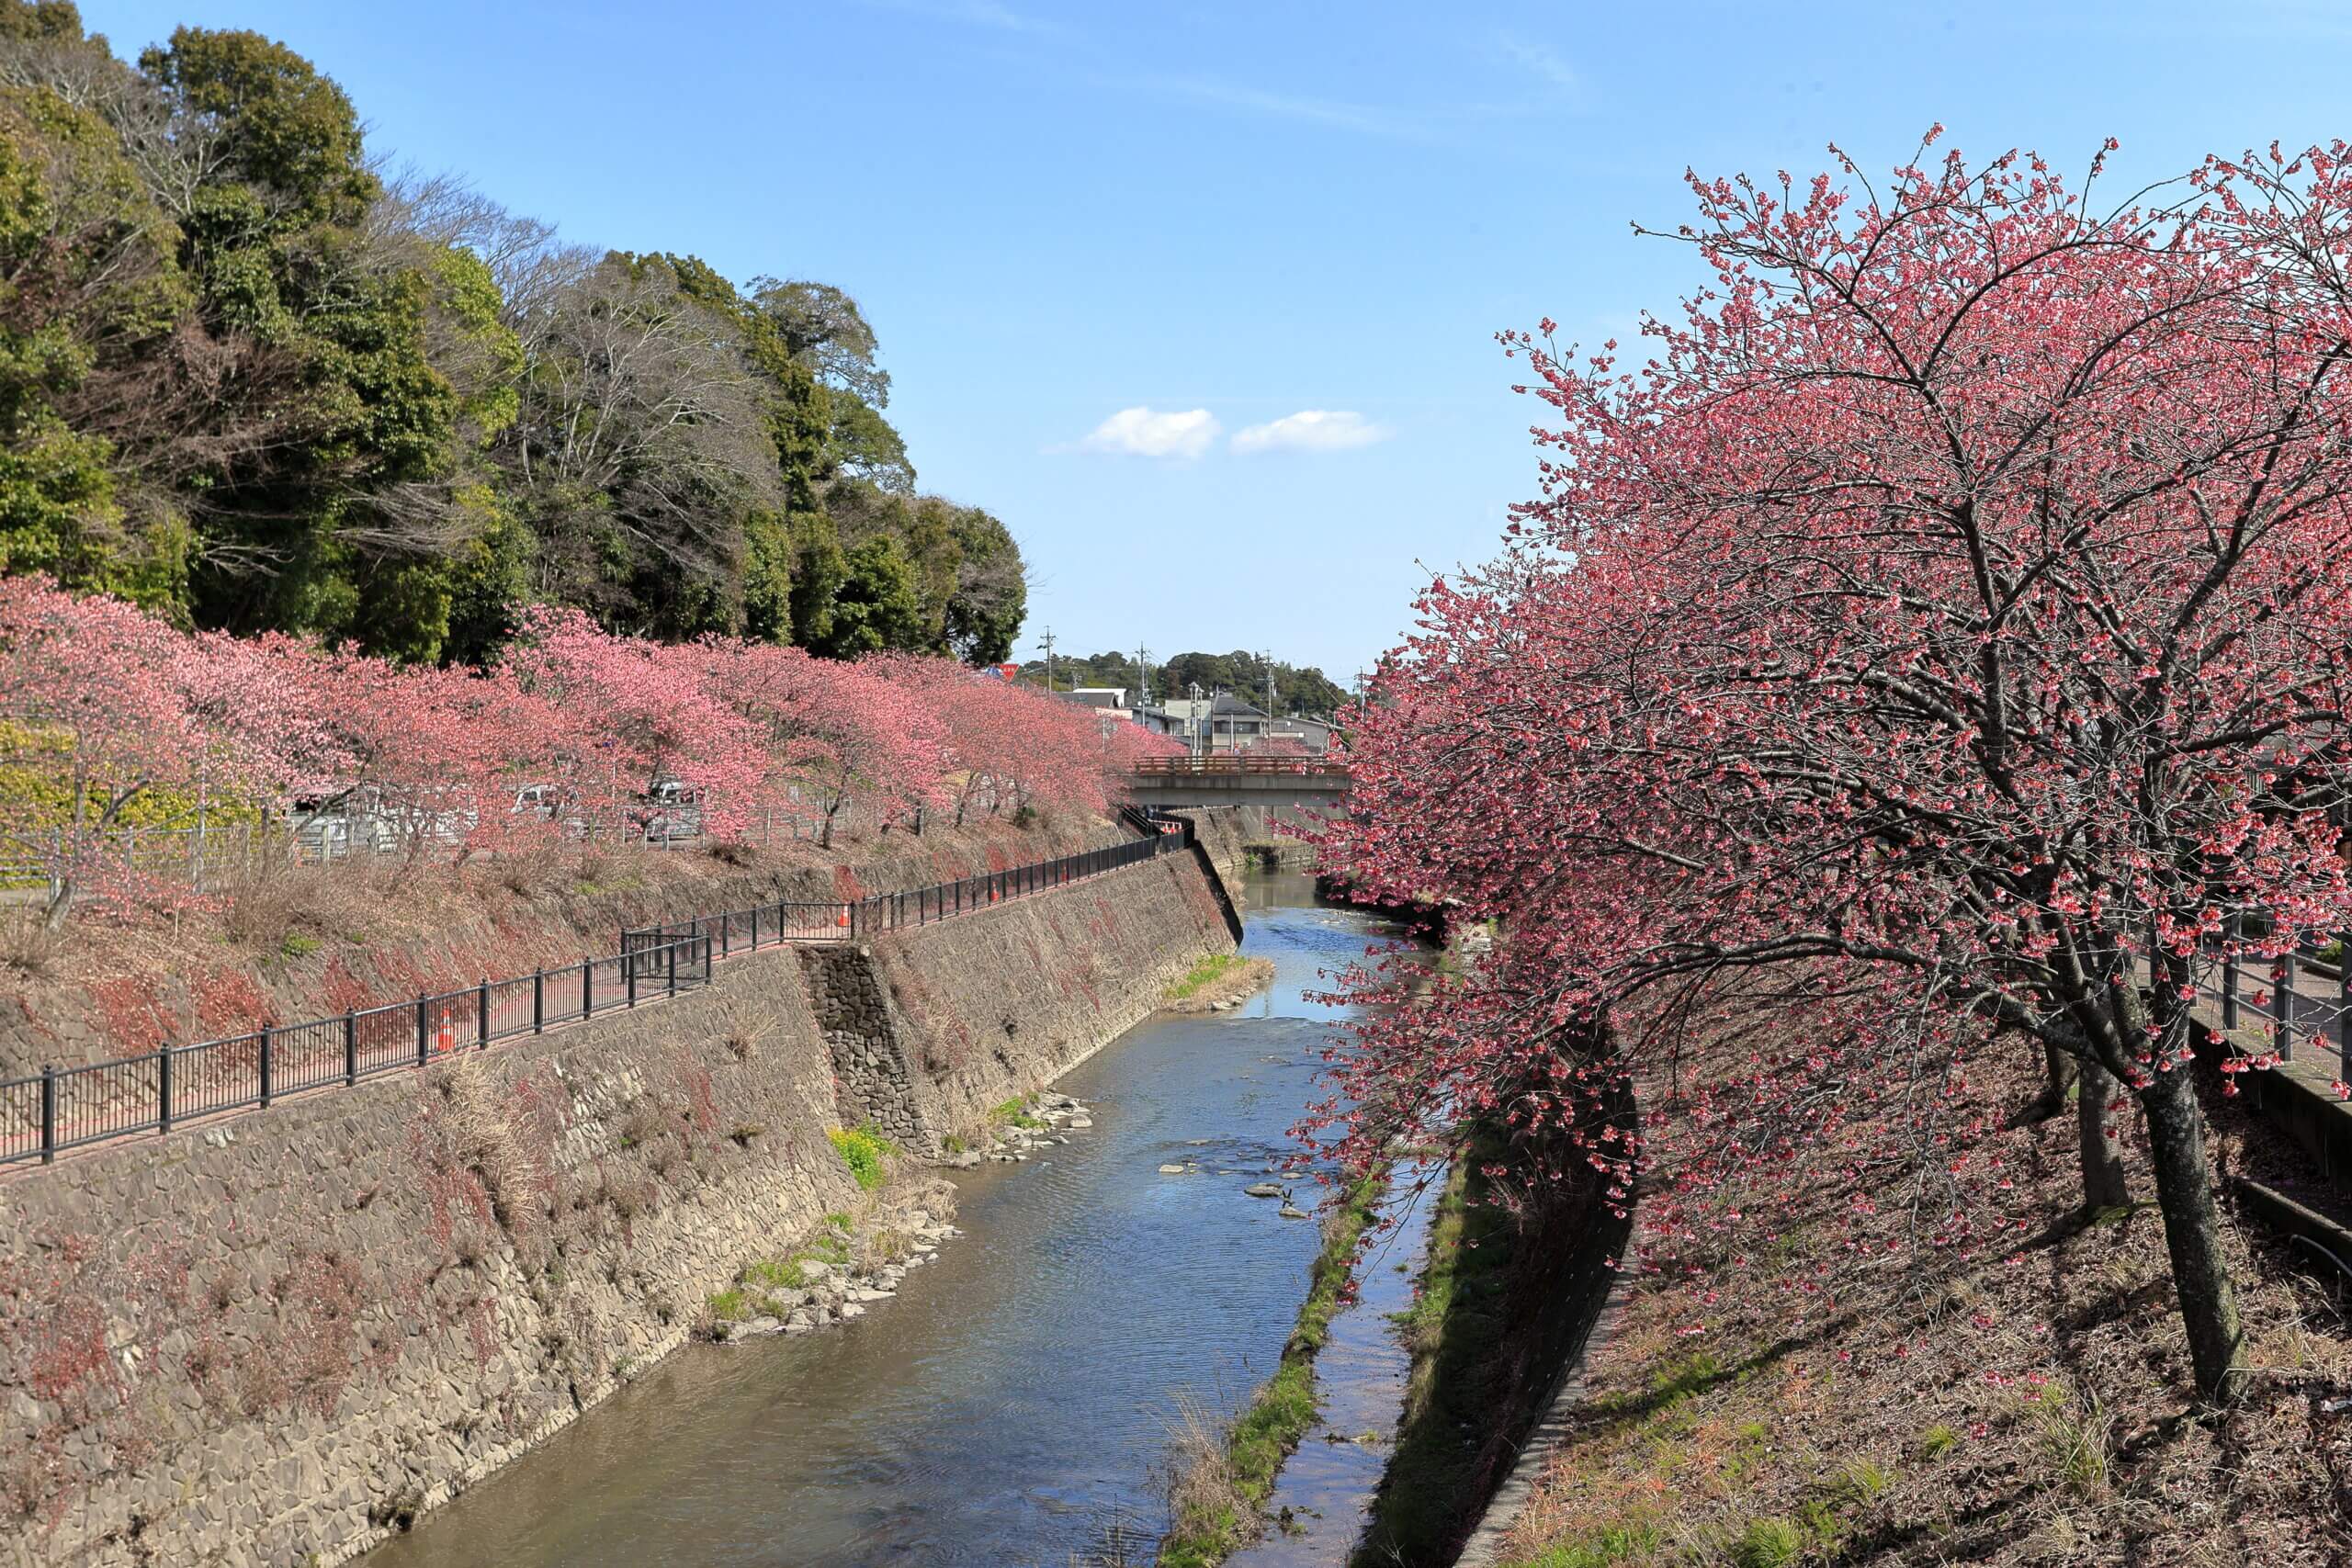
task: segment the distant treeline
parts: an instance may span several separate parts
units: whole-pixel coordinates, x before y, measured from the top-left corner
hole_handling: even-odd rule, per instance
[[[1261,708],[1266,702],[1267,663],[1254,653],[1238,650],[1225,654],[1189,652],[1150,664],[1148,686],[1154,702],[1185,694],[1196,683],[1204,697],[1219,690],[1231,693]],[[1277,715],[1328,718],[1349,701],[1349,695],[1318,668],[1272,661]],[[1057,657],[1053,682],[1063,691],[1078,686],[1136,688],[1138,670],[1136,652],[1109,651],[1087,657]],[[1044,683],[1046,663],[1040,658],[1023,665],[1022,678]]]
[[[0,0],[0,573],[44,572],[70,588],[120,594],[187,627],[303,633],[410,661],[480,661],[533,603],[581,608],[615,633],[674,641],[714,631],[795,644],[831,657],[903,649],[994,661],[1008,657],[1026,608],[1023,561],[1005,526],[988,513],[922,494],[888,406],[875,333],[852,297],[826,284],[761,276],[740,287],[689,254],[607,253],[572,245],[451,179],[387,178],[367,152],[354,104],[308,61],[256,33],[183,28],[126,64],[65,0]]]

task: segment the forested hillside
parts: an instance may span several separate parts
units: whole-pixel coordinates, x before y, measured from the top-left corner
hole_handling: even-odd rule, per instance
[[[1256,653],[1237,649],[1229,653],[1184,652],[1151,664],[1148,682],[1154,701],[1183,696],[1196,684],[1204,695],[1221,690],[1262,706],[1270,675],[1267,661]],[[1278,714],[1329,718],[1348,703],[1348,694],[1317,666],[1297,666],[1277,660],[1271,664]],[[1085,656],[1066,655],[1057,661],[1051,676],[1056,689],[1068,690],[1074,686],[1132,687],[1137,683],[1136,654],[1114,650]],[[1021,666],[1022,680],[1044,685],[1048,674],[1046,660],[1035,658]]]
[[[789,642],[837,658],[884,649],[1006,658],[1025,609],[1023,564],[1008,530],[989,513],[921,493],[902,440],[885,417],[889,389],[874,331],[851,296],[821,283],[760,276],[738,285],[690,254],[608,253],[574,244],[451,178],[390,177],[344,91],[300,56],[255,33],[183,28],[126,64],[65,0],[0,0],[0,570],[124,596],[185,627],[302,633],[406,660],[477,661],[500,646],[530,604],[579,607],[611,632],[672,641],[714,632]]]

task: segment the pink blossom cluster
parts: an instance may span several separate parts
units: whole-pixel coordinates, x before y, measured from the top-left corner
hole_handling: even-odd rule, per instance
[[[1330,1110],[1359,1145],[1468,1110],[1577,1134],[1635,1062],[1672,1063],[1692,1017],[1739,998],[1761,1046],[1719,1155],[1754,1168],[1827,1146],[1898,1095],[1924,1170],[1939,1152],[1928,1129],[1967,1054],[1995,1043],[2080,1072],[2086,1192],[2108,1182],[2109,1106],[2137,1110],[2157,1180],[2199,1382],[2211,1393],[2236,1375],[2237,1338],[2189,1075],[2199,982],[2224,953],[2276,954],[2352,929],[2343,837],[2352,783],[2352,149],[2209,161],[2179,181],[2102,208],[2034,156],[1917,158],[1892,176],[1690,180],[1698,213],[1677,232],[1709,275],[1677,319],[1647,319],[1638,368],[1520,332],[1502,335],[1540,402],[1541,497],[1517,509],[1500,560],[1432,584],[1355,725],[1352,810],[1329,832],[1327,860],[1372,897],[1440,907],[1498,931],[1489,955],[1429,987],[1389,987],[1339,1056],[1342,1092]],[[1789,1013],[1810,1010],[1838,1044],[1826,1066],[1791,1071]],[[1706,1135],[1725,1088],[1672,1077]],[[1970,1245],[1959,1201],[1930,1204],[1935,1245]],[[1621,1179],[1639,1165],[1622,1146],[1594,1155]]]
[[[724,840],[775,814],[798,815],[826,841],[853,802],[881,825],[917,828],[928,818],[1102,811],[1134,757],[1166,738],[1104,734],[1093,714],[1041,692],[980,677],[950,660],[903,656],[834,663],[786,646],[718,637],[673,646],[607,634],[577,611],[534,608],[498,662],[484,669],[407,665],[288,637],[183,633],[116,598],[71,595],[38,576],[0,580],[0,743],[19,786],[0,795],[0,834],[57,884],[129,908],[173,897],[171,878],[143,877],[116,852],[121,826],[161,800],[264,808],[279,820],[362,810],[417,853],[503,852],[646,816],[650,800],[692,801],[701,833]]]

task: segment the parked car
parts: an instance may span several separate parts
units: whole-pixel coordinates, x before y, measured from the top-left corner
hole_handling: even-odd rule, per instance
[[[699,839],[702,833],[702,795],[699,789],[681,780],[666,779],[657,781],[642,796],[644,804],[632,817],[646,841],[664,843]]]

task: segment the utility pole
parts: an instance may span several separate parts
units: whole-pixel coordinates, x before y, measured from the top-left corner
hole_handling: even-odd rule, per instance
[[[1273,663],[1270,650],[1260,654],[1264,666],[1268,735],[1271,736],[1275,712],[1276,693]]]
[[[1199,705],[1201,697],[1201,687],[1197,682],[1188,682],[1187,739],[1193,755],[1196,758],[1201,755],[1201,732]]]
[[[1147,657],[1148,649],[1139,644],[1137,651],[1137,682],[1136,705],[1138,710],[1148,705],[1148,680]]]
[[[1042,631],[1041,639],[1044,648],[1046,666],[1046,688],[1049,694],[1056,690],[1053,658],[1054,635],[1048,626]]]

